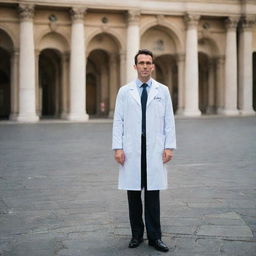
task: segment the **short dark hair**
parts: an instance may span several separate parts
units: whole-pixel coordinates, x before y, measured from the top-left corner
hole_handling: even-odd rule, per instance
[[[144,54],[145,55],[150,55],[152,58],[153,61],[153,54],[150,50],[144,49],[140,49],[135,56],[134,61],[135,61],[135,65],[137,65],[137,59],[138,55]]]

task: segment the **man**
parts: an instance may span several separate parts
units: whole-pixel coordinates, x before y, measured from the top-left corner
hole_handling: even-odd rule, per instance
[[[135,63],[134,67],[138,75],[137,79],[120,88],[117,96],[113,124],[113,136],[112,147],[114,151],[115,160],[120,164],[119,173],[119,189],[127,190],[130,222],[132,234],[132,238],[129,244],[130,248],[138,247],[143,240],[144,226],[142,215],[142,206],[141,193],[144,188],[145,204],[145,221],[148,240],[149,245],[160,251],[167,252],[169,249],[161,239],[160,212],[160,199],[159,190],[167,189],[167,174],[165,164],[173,158],[173,151],[176,147],[175,127],[173,111],[171,99],[168,88],[151,78],[151,74],[154,69],[153,59],[153,55],[151,51],[144,49],[138,51],[135,57]]]

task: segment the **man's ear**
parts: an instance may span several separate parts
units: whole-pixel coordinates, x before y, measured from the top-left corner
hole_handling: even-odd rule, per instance
[[[137,69],[137,67],[135,63],[133,66],[136,71]]]

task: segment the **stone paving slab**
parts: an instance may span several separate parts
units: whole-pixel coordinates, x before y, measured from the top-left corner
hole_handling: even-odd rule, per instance
[[[128,249],[127,245],[130,238],[130,231],[126,193],[117,189],[117,166],[114,161],[111,149],[111,120],[95,120],[88,123],[75,123],[46,121],[36,124],[28,124],[0,123],[0,256],[92,256],[133,255],[148,256],[163,255],[147,245],[147,239],[138,249]],[[178,147],[173,161],[168,166],[169,190],[161,192],[161,207],[163,240],[170,246],[170,251],[164,255],[181,256],[256,256],[256,141],[256,117],[227,118],[217,117],[211,118],[205,117],[193,119],[177,118],[177,135]]]

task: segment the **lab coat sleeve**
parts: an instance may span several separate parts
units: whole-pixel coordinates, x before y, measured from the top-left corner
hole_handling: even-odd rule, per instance
[[[123,147],[123,138],[124,120],[124,106],[123,91],[121,87],[117,95],[115,108],[114,115],[113,123],[112,142],[112,149],[122,149]]]
[[[174,118],[173,107],[172,102],[168,87],[166,87],[165,100],[166,100],[165,109],[165,124],[164,128],[165,136],[165,149],[176,149],[176,141],[175,122]]]

